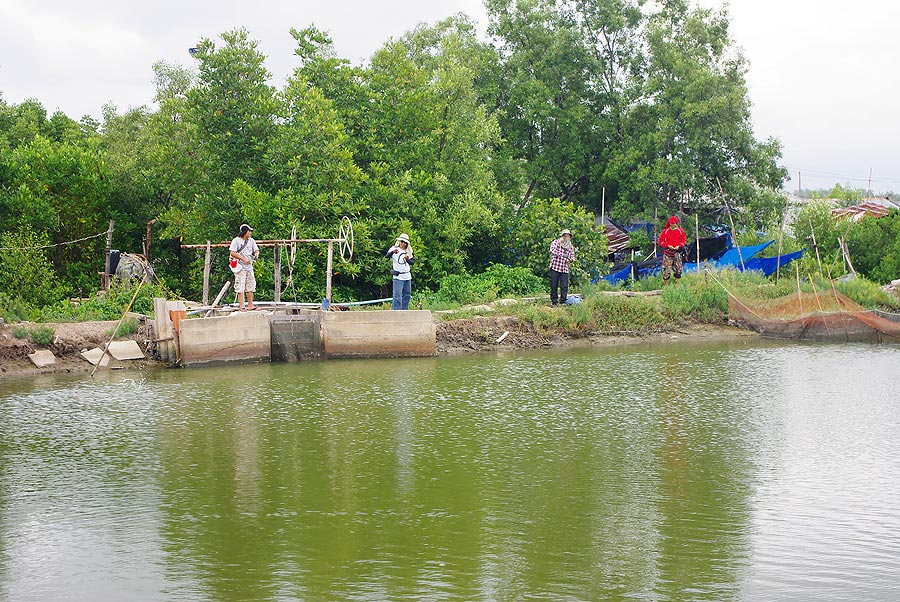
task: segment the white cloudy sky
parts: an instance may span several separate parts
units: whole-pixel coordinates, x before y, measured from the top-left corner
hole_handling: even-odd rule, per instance
[[[389,37],[400,35],[420,22],[431,22],[461,11],[485,25],[485,14],[480,0],[330,0],[259,0],[252,2],[233,0],[159,0],[155,2],[127,0],[0,0],[0,91],[7,102],[17,103],[30,96],[38,99],[51,111],[59,109],[76,118],[84,114],[99,115],[101,105],[110,101],[121,109],[150,103],[153,93],[151,64],[160,60],[190,65],[187,49],[202,37],[211,37],[238,26],[247,26],[268,58],[267,66],[279,83],[293,68],[293,41],[287,30],[312,23],[332,33],[339,55],[361,63]],[[896,41],[900,20],[900,2],[886,0],[731,0],[732,34],[751,63],[748,76],[756,132],[760,136],[776,136],[784,143],[784,164],[793,175],[788,187],[796,189],[799,170],[804,187],[825,187],[838,181],[864,187],[871,168],[873,189],[900,191],[900,123],[896,98],[900,90],[900,45]],[[704,6],[721,7],[723,0],[698,0]]]

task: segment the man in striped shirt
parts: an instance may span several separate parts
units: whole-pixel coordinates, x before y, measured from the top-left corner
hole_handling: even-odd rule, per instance
[[[560,302],[565,304],[567,300],[569,268],[569,263],[575,260],[575,254],[571,239],[571,232],[567,229],[563,229],[560,237],[552,242],[550,246],[550,271],[551,303],[554,307]],[[559,296],[556,295],[559,288]]]

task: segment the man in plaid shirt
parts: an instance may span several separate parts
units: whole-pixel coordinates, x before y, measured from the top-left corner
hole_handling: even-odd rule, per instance
[[[563,229],[560,237],[552,242],[550,246],[550,269],[551,303],[555,307],[560,300],[564,305],[567,300],[569,268],[569,263],[575,260],[575,254],[571,239],[571,232],[567,229]],[[556,296],[558,288],[560,295]]]

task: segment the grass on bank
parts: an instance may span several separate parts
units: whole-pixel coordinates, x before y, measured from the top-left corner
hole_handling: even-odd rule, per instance
[[[704,273],[685,274],[677,285],[662,288],[662,279],[658,276],[643,279],[629,287],[602,284],[585,287],[575,291],[583,296],[582,304],[552,308],[547,301],[494,306],[493,311],[486,312],[482,309],[468,308],[439,315],[439,319],[450,320],[480,314],[517,316],[524,321],[533,323],[536,329],[578,335],[594,333],[619,334],[646,334],[668,330],[689,324],[722,324],[727,322],[728,294],[725,289],[737,296],[752,299],[769,299],[797,293],[797,280],[784,278],[777,283],[757,273],[728,270],[710,275]],[[879,285],[862,278],[835,283],[835,288],[864,307],[892,310],[900,309],[900,300],[881,289]],[[800,282],[802,292],[830,293],[832,284],[827,279],[807,279]],[[661,295],[652,297],[611,295],[602,293],[626,290],[645,291],[661,290]],[[482,303],[491,301],[482,297]]]
[[[32,342],[39,345],[45,346],[49,345],[53,338],[55,331],[53,328],[45,324],[28,327],[22,325],[14,326],[12,329],[13,336],[18,339],[23,339],[27,338]]]

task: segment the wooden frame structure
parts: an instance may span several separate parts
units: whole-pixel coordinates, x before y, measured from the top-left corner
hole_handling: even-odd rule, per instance
[[[339,228],[339,234],[337,238],[312,238],[304,239],[296,238],[296,227],[292,232],[291,238],[262,240],[255,241],[259,248],[274,247],[274,300],[277,304],[281,299],[281,248],[290,246],[290,257],[293,262],[297,243],[327,243],[326,284],[326,299],[330,305],[332,299],[332,291],[334,244],[338,242],[340,259],[346,263],[351,260],[354,248],[354,237],[352,223],[348,216],[344,216],[341,220]],[[211,269],[211,248],[230,248],[231,242],[212,243],[209,239],[205,244],[181,244],[182,249],[205,249],[205,254],[203,280],[203,294],[202,305],[207,306],[209,302],[209,281]]]

